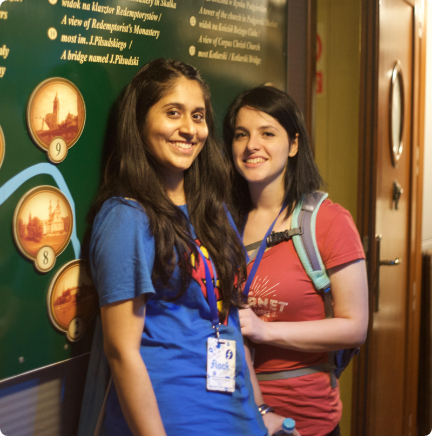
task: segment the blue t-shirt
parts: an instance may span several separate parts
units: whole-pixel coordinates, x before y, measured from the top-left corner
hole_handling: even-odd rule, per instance
[[[90,247],[90,257],[92,273],[99,296],[101,306],[145,294],[150,298],[147,303],[144,329],[141,342],[141,354],[150,376],[163,422],[168,436],[204,435],[209,436],[265,436],[267,432],[254,400],[244,350],[237,308],[231,308],[227,325],[222,325],[220,331],[221,338],[236,340],[236,388],[234,393],[206,391],[207,337],[214,337],[209,306],[206,297],[203,268],[199,268],[199,262],[193,265],[193,278],[185,294],[174,302],[164,302],[162,293],[153,287],[151,277],[155,251],[154,238],[150,235],[148,218],[138,203],[126,199],[127,204],[113,198],[104,203],[95,220]],[[105,424],[105,435],[132,435],[123,416],[115,390],[112,388],[107,401]],[[172,280],[178,283],[179,271],[175,271]],[[180,206],[181,210],[187,215],[187,206]]]

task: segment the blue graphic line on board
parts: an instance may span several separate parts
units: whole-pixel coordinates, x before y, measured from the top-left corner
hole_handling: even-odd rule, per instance
[[[40,163],[26,169],[21,172],[8,181],[2,186],[0,188],[0,206],[24,183],[31,178],[37,175],[43,174],[47,174],[52,176],[60,189],[67,198],[71,206],[74,224],[72,230],[71,239],[76,259],[78,259],[80,254],[80,243],[77,237],[76,230],[76,224],[75,205],[72,196],[62,175],[58,168],[51,164],[47,163]]]

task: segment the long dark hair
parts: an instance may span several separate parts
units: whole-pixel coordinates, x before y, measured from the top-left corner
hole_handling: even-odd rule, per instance
[[[226,153],[231,163],[231,175],[233,182],[233,210],[240,228],[244,227],[247,214],[252,208],[252,204],[247,181],[235,170],[232,152],[232,145],[235,131],[237,115],[241,108],[246,106],[265,113],[273,117],[283,126],[291,142],[298,135],[298,151],[296,155],[288,158],[284,179],[284,198],[283,203],[287,204],[286,219],[292,212],[296,203],[300,201],[303,195],[318,190],[323,183],[312,153],[304,119],[300,110],[292,98],[286,93],[276,88],[263,85],[244,92],[238,96],[229,107],[224,119],[224,140]]]
[[[182,62],[160,58],[148,63],[141,68],[128,86],[120,106],[116,146],[108,160],[103,180],[89,220],[93,220],[104,201],[114,196],[132,198],[142,205],[149,219],[151,235],[155,238],[155,259],[152,274],[153,285],[164,290],[164,298],[172,301],[185,293],[191,279],[191,253],[199,258],[186,216],[169,198],[164,188],[163,170],[150,152],[143,133],[147,115],[151,107],[175,87],[176,81],[181,78],[196,81],[202,89],[205,102],[205,117],[209,134],[202,150],[185,174],[184,185],[190,220],[201,243],[208,251],[216,267],[223,304],[221,318],[225,317],[231,303],[238,304],[238,293],[234,285],[237,273],[244,277],[246,268],[243,248],[236,232],[232,227],[227,216],[225,202],[229,192],[225,182],[228,178],[228,167],[222,155],[222,150],[216,139],[209,89],[195,68]],[[180,289],[173,289],[170,280],[177,263],[180,268]]]

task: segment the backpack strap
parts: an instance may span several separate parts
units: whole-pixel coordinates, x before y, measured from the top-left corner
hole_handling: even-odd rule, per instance
[[[317,191],[303,196],[302,201],[297,204],[293,212],[291,224],[291,229],[300,227],[300,235],[294,235],[292,239],[298,256],[307,274],[311,280],[317,292],[324,294],[325,314],[325,318],[333,318],[333,309],[330,285],[330,281],[321,257],[316,240],[316,220],[319,208],[322,203],[328,196],[328,194],[320,191]],[[330,351],[328,356],[331,384],[332,388],[336,387],[337,383],[335,371],[335,359],[334,352]]]
[[[316,219],[320,205],[328,196],[328,194],[320,191],[316,191],[303,197],[302,201],[297,204],[293,212],[291,224],[291,229],[300,227],[301,235],[294,235],[292,239],[298,256],[307,274],[311,279],[316,290],[321,293],[325,293],[330,286],[330,281],[320,255],[317,244],[315,231]]]

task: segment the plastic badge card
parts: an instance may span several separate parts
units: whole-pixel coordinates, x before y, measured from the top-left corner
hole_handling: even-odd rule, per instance
[[[211,391],[234,392],[235,388],[235,373],[236,345],[235,341],[225,340],[213,338],[208,338],[207,363],[207,389]]]

